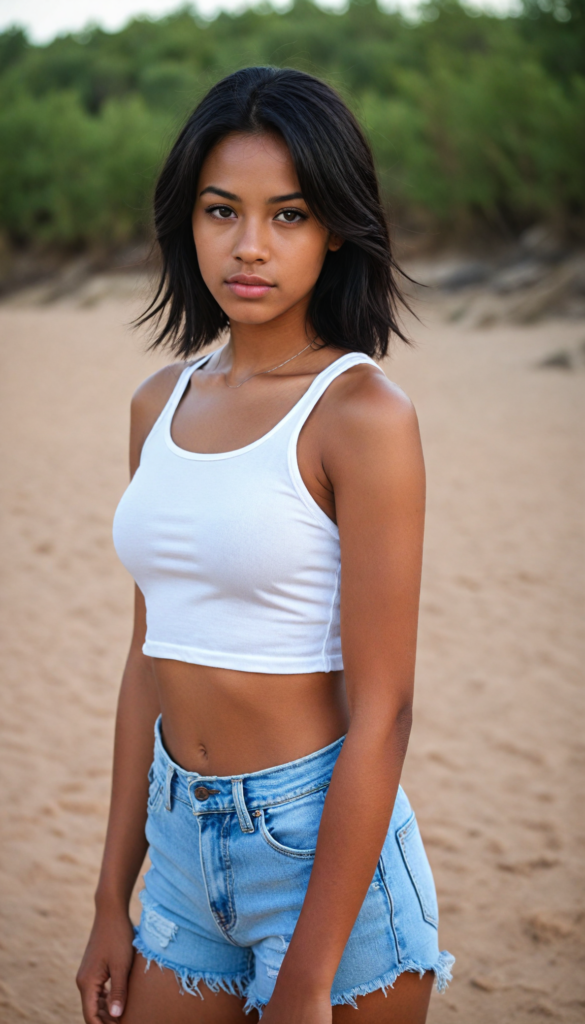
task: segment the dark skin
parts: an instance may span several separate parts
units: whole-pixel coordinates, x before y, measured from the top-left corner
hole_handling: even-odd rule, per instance
[[[334,381],[308,418],[299,438],[298,460],[302,478],[315,501],[339,527],[343,573],[341,623],[345,671],[283,676],[240,672],[145,657],[141,650],[145,632],[144,600],[137,589],[134,632],[121,688],[117,715],[111,812],[92,932],[78,976],[86,1024],[123,1019],[124,1024],[230,1024],[244,1020],[242,999],[201,986],[204,1000],[181,995],[173,974],[133,956],[128,904],[146,852],[144,832],[153,722],[162,710],[165,745],[174,760],[189,770],[219,776],[252,772],[304,756],[347,734],[326,798],[312,873],[303,908],[263,1019],[264,1024],[339,1024],[356,1019],[354,1007],[330,1007],[331,981],[375,870],[391,816],[410,730],[424,513],[424,471],[416,415],[407,397],[373,366],[353,367]],[[194,237],[203,279],[230,319],[230,342],[194,375],[172,422],[174,443],[196,452],[222,452],[240,448],[266,433],[300,398],[316,375],[344,352],[320,345],[307,322],[308,303],[327,251],[343,244],[319,223],[303,201],[291,156],[283,142],[275,137],[233,135],[214,148],[202,168],[193,218]],[[433,977],[405,973],[385,995],[380,990],[358,999],[359,1024],[425,1024]],[[135,472],[144,440],[168,398],[183,364],[166,367],[143,384],[132,401],[130,471]],[[231,280],[241,274],[263,278],[266,287]],[[293,361],[272,373],[253,376],[304,350]],[[348,801],[355,809],[351,831],[344,825]]]

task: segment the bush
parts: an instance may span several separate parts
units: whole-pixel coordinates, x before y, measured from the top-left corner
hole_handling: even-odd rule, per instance
[[[583,40],[585,0],[555,0],[548,11],[527,0],[523,16],[506,18],[468,13],[454,0],[428,0],[415,24],[366,2],[351,4],[345,14],[326,13],[303,0],[284,14],[260,7],[234,17],[224,14],[208,25],[186,9],[156,22],[138,18],[117,34],[94,29],[84,35],[62,37],[45,46],[32,46],[18,28],[0,35],[0,225],[13,241],[69,245],[118,244],[148,232],[150,196],[156,171],[182,119],[214,80],[250,62],[300,67],[326,78],[351,103],[370,134],[387,203],[402,217],[416,217],[444,227],[480,218],[513,230],[550,216],[565,223],[585,212],[585,58],[577,41]]]
[[[89,115],[74,92],[58,92],[39,99],[24,94],[0,110],[0,222],[15,240],[50,242],[60,244],[121,243],[142,232],[149,223],[149,201],[153,178],[162,155],[161,140],[164,135],[164,122],[147,108],[140,97],[134,96],[108,102],[96,117]]]

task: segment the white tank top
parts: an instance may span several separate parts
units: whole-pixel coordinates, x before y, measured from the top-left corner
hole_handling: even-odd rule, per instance
[[[185,368],[144,444],[140,464],[117,509],[114,521],[114,542],[118,555],[144,595],[147,613],[147,629],[143,652],[153,657],[249,672],[293,674],[343,669],[339,620],[340,552],[338,528],[315,502],[302,480],[297,461],[297,441],[303,424],[330,383],[347,369],[361,363],[377,364],[363,353],[344,354],[319,374],[295,406],[264,436],[240,449],[217,454],[199,454],[177,447],[170,434],[173,415],[193,373],[209,356]]]

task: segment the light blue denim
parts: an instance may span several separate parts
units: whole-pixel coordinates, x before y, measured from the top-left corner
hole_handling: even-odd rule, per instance
[[[302,905],[312,867],[321,814],[331,774],[345,737],[310,755],[277,767],[233,777],[204,776],[186,771],[173,762],[163,747],[159,718],[155,728],[155,757],[150,771],[147,834],[151,863],[141,895],[143,910],[134,945],[144,958],[174,971],[185,992],[201,995],[200,981],[216,992],[219,988],[246,998],[245,1011],[257,1008],[260,1013],[269,1000]],[[439,992],[447,986],[454,957],[438,948],[438,911],[434,883],[415,817],[403,789],[399,788],[392,818],[377,868],[346,946],[332,986],[330,1003],[356,1005],[355,997],[391,986],[403,971],[434,971]],[[347,806],[347,828],[351,828],[351,806]]]

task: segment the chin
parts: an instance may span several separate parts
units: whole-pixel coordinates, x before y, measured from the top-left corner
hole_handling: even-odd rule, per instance
[[[261,307],[260,302],[255,306],[252,304],[253,300],[248,300],[250,304],[245,307],[231,310],[223,309],[230,321],[245,324],[263,324],[271,321],[281,315],[283,311],[279,311],[269,310]]]

